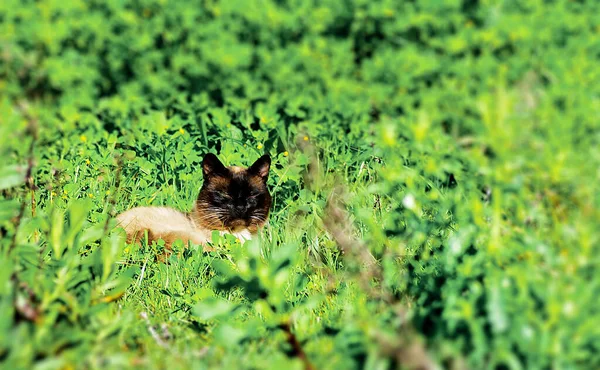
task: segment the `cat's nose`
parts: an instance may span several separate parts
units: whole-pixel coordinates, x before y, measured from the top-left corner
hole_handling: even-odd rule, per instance
[[[243,205],[238,205],[234,207],[234,214],[238,217],[242,217],[244,216],[246,211],[246,207]]]

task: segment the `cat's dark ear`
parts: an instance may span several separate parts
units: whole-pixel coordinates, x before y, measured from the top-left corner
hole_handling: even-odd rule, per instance
[[[255,176],[259,176],[261,178],[265,181],[268,179],[269,172],[271,161],[270,155],[263,155],[252,164],[248,169],[248,173]]]
[[[209,153],[204,156],[202,164],[203,175],[205,179],[215,176],[219,175],[223,176],[227,174],[227,169],[219,160],[213,153]]]

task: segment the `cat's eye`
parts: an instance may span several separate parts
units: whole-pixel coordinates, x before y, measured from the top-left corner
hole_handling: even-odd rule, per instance
[[[215,193],[214,192],[213,197],[216,201],[229,201],[233,198],[229,195],[224,193]]]

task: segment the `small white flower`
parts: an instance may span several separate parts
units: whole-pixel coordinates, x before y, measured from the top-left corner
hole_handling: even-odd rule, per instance
[[[573,302],[569,301],[566,301],[563,307],[563,313],[567,316],[572,316],[575,310],[575,306]]]
[[[452,239],[450,242],[450,249],[453,254],[457,255],[461,252],[462,248],[462,244],[459,238],[452,238]]]
[[[537,252],[544,255],[547,253],[548,248],[543,244],[538,244],[536,250],[537,248]]]
[[[407,194],[403,199],[402,203],[406,209],[414,210],[416,207],[416,201],[413,195],[411,194]]]
[[[533,337],[534,333],[534,332],[531,327],[527,326],[524,326],[522,329],[522,336],[527,339],[531,339]]]

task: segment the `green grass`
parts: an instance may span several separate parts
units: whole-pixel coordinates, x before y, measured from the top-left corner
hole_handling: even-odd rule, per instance
[[[180,368],[367,369],[407,368],[490,369],[592,369],[600,367],[599,293],[600,131],[599,5],[592,1],[517,2],[328,0],[313,4],[302,1],[41,1],[0,1],[0,158],[0,364],[6,369]],[[214,237],[214,253],[177,245],[167,264],[155,260],[163,245],[129,246],[114,225],[113,215],[137,205],[165,205],[189,211],[202,183],[200,162],[211,151],[228,165],[248,165],[265,152],[274,159],[268,185],[275,199],[268,224],[258,240],[241,245],[231,237]]]

